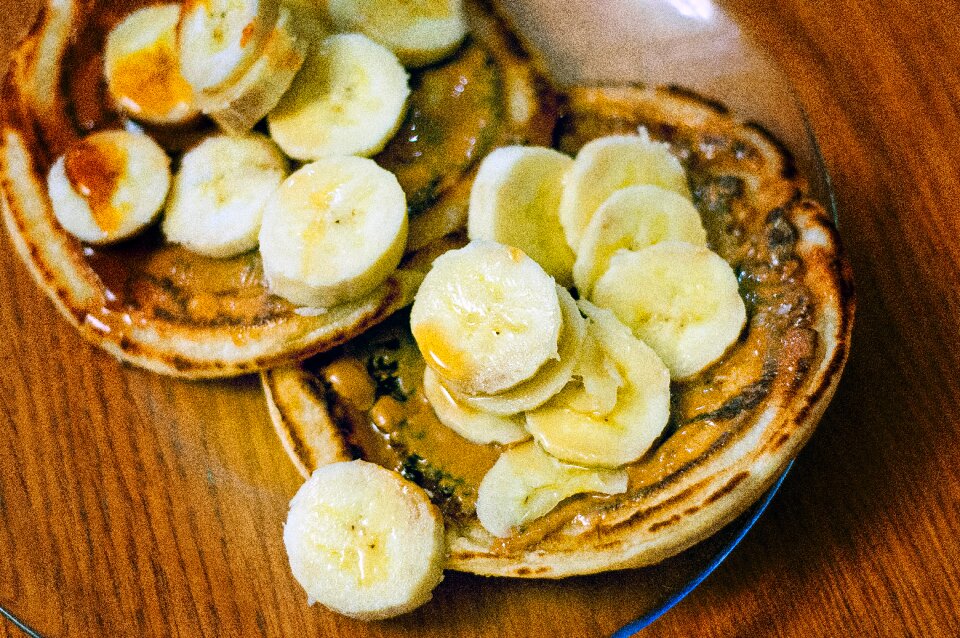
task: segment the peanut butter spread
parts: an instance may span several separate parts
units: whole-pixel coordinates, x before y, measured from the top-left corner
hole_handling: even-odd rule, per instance
[[[626,117],[591,117],[588,113],[563,122],[556,145],[571,155],[588,140],[603,135],[635,131],[638,124],[646,124],[654,138],[669,142],[687,168],[690,188],[708,233],[709,246],[733,266],[748,313],[748,324],[740,338],[720,360],[692,379],[672,384],[671,416],[665,431],[644,457],[628,466],[629,486],[625,494],[611,496],[590,494],[570,497],[549,514],[521,528],[515,536],[500,542],[499,551],[509,554],[533,545],[549,551],[551,532],[571,524],[588,528],[600,523],[626,501],[640,501],[648,491],[679,476],[720,449],[733,443],[767,406],[770,395],[784,396],[796,391],[823,355],[812,320],[814,299],[803,281],[804,265],[794,249],[799,236],[786,214],[791,206],[802,205],[787,162],[774,185],[756,186],[770,167],[764,150],[752,144],[750,138]],[[423,362],[409,332],[409,315],[403,313],[353,343],[306,365],[316,378],[316,389],[331,408],[331,415],[351,445],[353,454],[395,469],[424,487],[443,511],[449,524],[463,524],[473,516],[479,482],[501,453],[500,445],[479,445],[465,440],[438,421],[422,393]]]
[[[266,325],[293,312],[292,304],[267,292],[259,256],[256,251],[227,259],[211,259],[164,241],[157,228],[138,237],[113,247],[83,247],[84,258],[107,288],[107,306],[86,322],[105,331],[122,329],[112,323],[157,319],[182,326],[247,328]],[[410,106],[399,132],[375,161],[395,173],[407,196],[410,214],[419,215],[462,179],[470,168],[491,149],[503,126],[500,93],[502,89],[501,70],[489,48],[473,36],[448,61],[412,73]],[[65,53],[63,89],[68,118],[64,121],[40,122],[37,155],[52,159],[87,133],[131,125],[107,93],[103,57],[106,35],[132,11],[151,3],[138,0],[126,3],[98,2],[87,12]],[[108,153],[79,144],[68,156],[67,171],[80,192],[89,185],[92,209],[99,224],[108,231],[117,216],[110,206],[110,183],[89,184],[91,179],[117,181]],[[208,121],[200,120],[168,128],[138,123],[177,160],[181,152],[215,131]],[[171,96],[149,93],[165,100],[182,98],[177,86],[170,86]],[[141,78],[146,84],[158,78]],[[49,166],[38,167],[45,174]]]

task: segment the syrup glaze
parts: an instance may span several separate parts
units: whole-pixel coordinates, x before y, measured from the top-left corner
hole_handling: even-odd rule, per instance
[[[64,158],[64,170],[73,190],[87,200],[95,223],[109,237],[117,231],[128,211],[129,203],[124,208],[113,202],[119,186],[126,177],[128,159],[125,150],[110,141],[101,137],[84,139],[70,147]]]

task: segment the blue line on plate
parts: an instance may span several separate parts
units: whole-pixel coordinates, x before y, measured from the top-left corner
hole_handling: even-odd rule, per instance
[[[759,502],[756,509],[730,542],[720,550],[709,564],[679,592],[658,607],[623,627],[613,634],[611,638],[628,638],[648,626],[664,614],[692,591],[712,573],[741,541],[763,513],[784,480],[792,465],[792,460],[777,481]],[[0,614],[31,638],[43,638],[43,636],[31,628],[3,606],[0,606]]]
[[[614,633],[610,638],[629,638],[651,624],[683,599],[714,571],[741,541],[763,513],[782,483],[793,464],[792,460],[775,483],[759,502],[756,509],[729,543],[722,548],[708,565],[679,592],[657,607],[646,614],[626,625]]]
[[[3,606],[0,606],[0,614],[8,620],[15,626],[31,638],[43,638],[43,636],[31,628]]]

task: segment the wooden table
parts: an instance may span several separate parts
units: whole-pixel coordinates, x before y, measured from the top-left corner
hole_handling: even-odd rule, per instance
[[[736,1],[732,4],[797,85],[834,180],[843,234],[856,274],[860,302],[852,354],[839,391],[818,430],[764,517],[727,561],[698,589],[643,634],[651,636],[960,636],[960,192],[960,6],[947,0]],[[278,531],[299,479],[275,441],[255,377],[224,383],[181,383],[122,366],[81,340],[37,289],[4,238],[0,264],[0,519],[0,602],[47,635],[352,635],[357,626],[307,606],[288,572]],[[368,626],[372,635],[416,635],[421,628],[438,635],[512,635],[524,631],[515,613],[508,613],[511,595],[526,596],[519,584],[496,584],[497,594],[464,597],[468,577],[450,576],[437,595],[450,611],[448,626],[420,617]],[[599,579],[594,593],[580,586],[578,603],[585,613],[564,620],[568,635],[605,636],[629,618],[628,591],[607,599],[617,580]],[[35,1],[3,0],[0,4],[0,46],[8,47],[30,18]],[[539,586],[540,596],[566,596],[562,583]],[[0,619],[0,637],[21,635]],[[523,622],[538,626],[535,609]]]

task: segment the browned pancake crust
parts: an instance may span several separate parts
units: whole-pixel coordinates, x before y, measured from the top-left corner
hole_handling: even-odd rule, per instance
[[[471,495],[433,489],[448,521],[449,568],[485,574],[525,577],[558,577],[655,563],[692,545],[731,521],[767,489],[808,439],[834,391],[847,354],[854,309],[851,272],[831,219],[820,205],[804,196],[805,186],[782,147],[759,126],[739,122],[721,107],[683,91],[629,87],[571,88],[555,145],[571,154],[593,137],[647,127],[653,137],[670,142],[688,169],[696,203],[704,219],[711,248],[727,259],[738,273],[749,316],[745,333],[720,361],[690,381],[674,385],[670,422],[664,435],[646,456],[628,467],[630,482],[626,496],[579,495],[503,542],[484,531],[472,513]],[[329,418],[331,413],[344,414],[338,399],[318,379],[317,362],[301,367],[272,371],[263,376],[277,427],[302,472],[307,473],[318,463],[383,452],[376,446],[364,445],[356,423]],[[388,448],[416,451],[422,432],[403,438],[402,431],[387,435]],[[458,499],[456,506],[444,507],[451,496]],[[456,445],[467,454],[470,446]]]
[[[0,180],[4,195],[3,219],[15,248],[58,309],[87,339],[123,360],[165,374],[196,378],[229,376],[265,369],[327,350],[368,329],[410,302],[423,274],[407,264],[425,262],[414,253],[463,226],[474,168],[489,147],[514,142],[548,143],[557,116],[555,99],[520,51],[503,44],[509,36],[499,20],[485,4],[468,4],[473,35],[454,60],[417,73],[418,81],[432,77],[435,82],[458,80],[487,66],[496,113],[481,120],[495,124],[483,128],[483,147],[463,149],[465,156],[446,170],[412,216],[407,261],[395,275],[365,298],[321,314],[300,312],[286,301],[268,293],[257,251],[229,259],[213,260],[164,243],[157,229],[115,247],[96,248],[82,244],[63,230],[56,221],[46,191],[46,173],[52,162],[71,142],[87,132],[124,125],[121,117],[109,106],[103,84],[101,51],[105,34],[130,11],[147,2],[77,0],[50,3],[14,55],[2,89]],[[213,129],[201,123],[194,130],[150,128],[148,132],[172,150],[185,148]],[[443,146],[457,135],[447,129],[441,142],[416,146],[418,157],[435,157],[435,163],[447,163],[452,146]],[[386,152],[376,159],[389,168],[397,168],[404,155]],[[443,65],[453,66],[453,78],[444,76]],[[421,134],[429,133],[430,122],[420,122]],[[414,108],[408,117],[408,125],[417,118]],[[463,93],[470,96],[475,81]]]

